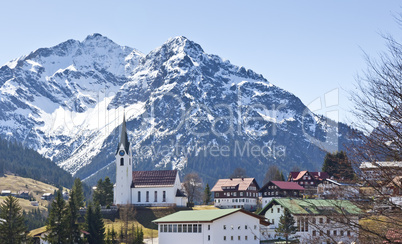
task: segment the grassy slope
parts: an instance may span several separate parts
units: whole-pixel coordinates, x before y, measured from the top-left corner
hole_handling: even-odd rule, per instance
[[[40,199],[44,193],[53,193],[57,188],[39,181],[33,180],[33,179],[10,175],[5,175],[4,177],[0,177],[0,192],[3,190],[10,190],[14,193],[17,193],[19,191],[29,191],[33,196],[39,202],[39,206],[41,210],[45,210],[49,203],[47,200],[42,200]],[[35,207],[30,204],[29,200],[23,199],[19,199],[19,202],[23,210],[29,211],[33,209],[37,209],[39,207]],[[3,201],[5,197],[0,197],[0,203]]]

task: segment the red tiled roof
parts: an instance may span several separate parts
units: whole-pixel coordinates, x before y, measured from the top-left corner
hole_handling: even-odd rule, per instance
[[[152,171],[133,171],[132,174],[132,188],[139,187],[163,186],[172,186],[174,185],[177,173],[177,170],[156,170]]]
[[[294,182],[278,181],[270,181],[274,184],[280,188],[280,189],[285,190],[304,190],[304,187],[300,186],[298,183]]]
[[[247,190],[248,187],[254,182],[254,183],[257,188],[258,191],[259,187],[257,183],[254,178],[233,178],[231,179],[219,179],[212,189],[210,190],[213,191],[221,191],[224,189],[221,187],[234,187],[238,186],[238,189],[236,190],[242,191]]]

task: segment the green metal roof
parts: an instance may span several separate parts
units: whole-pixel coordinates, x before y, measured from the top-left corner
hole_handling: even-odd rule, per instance
[[[158,219],[153,221],[154,222],[158,223],[159,222],[209,222],[222,217],[233,213],[242,210],[240,209],[216,209],[211,210],[190,210],[180,211],[169,215]]]
[[[274,204],[278,204],[287,209],[294,215],[334,215],[338,214],[355,215],[363,214],[362,210],[347,200],[332,200],[310,199],[302,199],[280,198],[275,198],[262,209],[258,214],[261,215],[265,215],[266,211]]]

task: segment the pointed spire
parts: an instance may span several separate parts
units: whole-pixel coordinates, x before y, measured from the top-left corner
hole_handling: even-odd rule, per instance
[[[117,153],[120,148],[122,144],[124,148],[126,153],[130,152],[129,151],[129,148],[130,144],[128,140],[126,125],[125,114],[123,116],[123,121],[121,127],[121,133],[120,142],[119,142],[117,151]]]

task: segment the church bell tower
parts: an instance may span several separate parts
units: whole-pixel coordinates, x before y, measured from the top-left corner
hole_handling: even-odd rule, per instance
[[[116,160],[115,159],[116,169],[116,182],[114,188],[114,204],[131,204],[131,195],[132,173],[132,154],[127,134],[125,116],[123,116],[123,121],[121,127],[120,139],[115,156]]]

